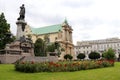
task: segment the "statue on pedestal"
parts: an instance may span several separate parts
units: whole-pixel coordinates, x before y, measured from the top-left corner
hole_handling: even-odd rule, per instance
[[[17,20],[19,21],[16,22],[17,26],[17,38],[15,39],[19,40],[22,39],[20,38],[24,36],[25,25],[26,27],[27,23],[25,21],[25,8],[23,3],[21,7],[20,5],[20,10],[18,19]]]
[[[24,20],[25,16],[25,8],[23,3],[22,6],[20,8],[20,14],[19,12],[20,17],[16,20]]]

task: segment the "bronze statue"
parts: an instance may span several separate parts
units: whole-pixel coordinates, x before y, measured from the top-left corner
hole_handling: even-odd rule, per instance
[[[25,16],[25,8],[23,3],[22,6],[20,8],[20,14],[19,12],[20,18],[19,16],[18,20],[24,20]]]

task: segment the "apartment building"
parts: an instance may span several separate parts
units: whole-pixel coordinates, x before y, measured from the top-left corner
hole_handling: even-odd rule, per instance
[[[83,41],[78,41],[76,46],[75,47],[75,52],[76,56],[80,53],[84,53],[86,55],[86,59],[88,59],[88,56],[91,51],[96,51],[100,53],[101,56],[102,54],[102,53],[110,48],[114,49],[116,57],[118,57],[118,56],[120,53],[120,39],[118,38],[110,38],[106,39],[95,40]]]

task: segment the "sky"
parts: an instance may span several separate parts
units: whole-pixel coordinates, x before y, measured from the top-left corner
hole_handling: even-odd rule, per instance
[[[25,4],[26,12],[25,16],[25,20],[27,23],[29,25],[35,28],[46,26],[50,25],[61,24],[64,22],[65,18],[67,19],[68,23],[73,29],[73,42],[76,46],[76,42],[79,41],[91,40],[104,39],[108,38],[117,37],[119,38],[120,34],[120,0],[0,0],[0,13],[2,12],[4,13],[8,23],[11,25],[11,31],[15,36],[16,34],[17,28],[16,23],[18,16],[19,18],[19,13],[20,9],[19,7],[23,4]]]

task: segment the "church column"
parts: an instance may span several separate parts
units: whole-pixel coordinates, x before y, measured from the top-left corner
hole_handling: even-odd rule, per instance
[[[69,40],[71,43],[71,32],[69,32]]]
[[[72,32],[70,32],[70,40],[72,43]]]
[[[67,28],[67,41],[69,41],[69,33]]]
[[[71,48],[70,46],[70,53],[72,56]]]
[[[76,57],[74,50],[74,47],[71,48],[71,52],[74,60]]]
[[[67,30],[65,30],[65,41],[67,41]]]
[[[67,45],[65,43],[65,54],[67,54]]]
[[[66,39],[65,35],[66,36],[65,28],[64,30],[63,28],[63,34],[62,32],[63,36],[63,38],[62,36],[64,42]]]
[[[68,39],[69,37],[69,43],[70,41],[70,31],[68,31],[68,37],[69,35]]]
[[[72,30],[70,28],[70,40],[72,44]]]

